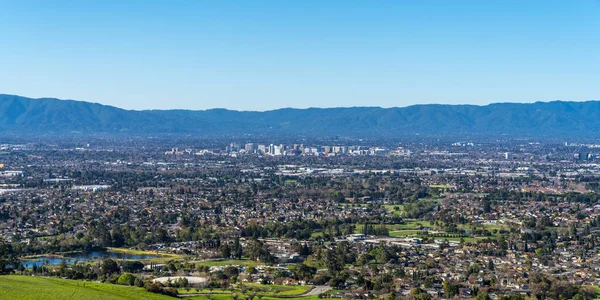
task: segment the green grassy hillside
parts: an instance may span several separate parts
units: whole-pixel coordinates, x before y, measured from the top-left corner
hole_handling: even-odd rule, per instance
[[[0,299],[31,300],[45,299],[50,300],[75,299],[98,300],[145,299],[166,300],[175,298],[148,292],[142,288],[122,286],[81,281],[38,277],[9,275],[11,276],[0,276]]]

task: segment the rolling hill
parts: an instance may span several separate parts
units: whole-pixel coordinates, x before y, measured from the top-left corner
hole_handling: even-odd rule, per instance
[[[177,299],[175,298],[149,292],[142,288],[99,283],[95,282],[88,282],[55,278],[49,278],[26,276],[11,275],[9,276],[0,276],[0,299],[37,300],[37,299],[58,300],[66,299],[109,300],[134,300],[151,299],[160,300]]]
[[[33,134],[54,135],[77,134],[116,134],[139,135],[172,134],[190,134],[206,136],[240,135],[328,137],[337,136],[362,137],[398,137],[417,136],[457,137],[472,136],[550,137],[587,137],[594,138],[600,136],[600,101],[573,102],[559,101],[524,104],[510,103],[499,103],[482,106],[472,105],[416,105],[399,108],[364,107],[295,109],[287,108],[261,112],[214,109],[198,111],[186,110],[129,110],[88,102],[47,98],[35,99],[11,95],[0,95],[0,134]]]

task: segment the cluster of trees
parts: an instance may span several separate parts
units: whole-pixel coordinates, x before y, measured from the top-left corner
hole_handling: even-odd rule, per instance
[[[174,280],[169,279],[163,284],[167,287],[184,288],[190,287],[188,286],[190,285],[188,279],[184,277],[181,277]]]
[[[320,231],[331,237],[344,235],[353,233],[354,228],[352,224],[355,220],[350,219],[346,220],[329,219],[319,220],[307,220],[300,219],[286,222],[270,222],[266,224],[258,224],[254,222],[250,223],[241,230],[241,235],[245,237],[260,238],[285,238],[308,239],[310,238],[313,232]]]
[[[421,217],[427,213],[432,211],[436,206],[436,202],[428,200],[421,200],[417,201],[408,203],[405,203],[404,208],[404,213],[406,217],[413,218],[417,218]]]
[[[268,248],[265,244],[258,240],[252,240],[247,243],[245,251],[246,255],[249,259],[269,264],[277,262],[277,258],[271,254]]]
[[[363,228],[362,233],[366,235],[385,236],[389,236],[389,230],[385,224],[374,225],[367,223],[365,223]]]
[[[174,240],[172,239],[164,228],[158,227],[147,229],[126,225],[110,227],[102,222],[90,222],[88,228],[88,232],[79,232],[73,235],[67,234],[60,234],[49,237],[47,242],[40,242],[36,239],[30,239],[28,243],[13,243],[10,251],[16,255],[21,256],[60,252],[83,251],[89,251],[108,247],[139,246],[156,243],[166,243]]]
[[[13,250],[11,244],[6,242],[1,236],[0,239],[0,275],[4,274],[8,274],[12,272],[14,268],[20,265],[19,259],[18,259]]]
[[[489,202],[492,204],[501,201],[506,201],[520,203],[530,201],[542,202],[549,201],[555,203],[563,201],[571,203],[597,203],[600,199],[600,194],[594,192],[586,193],[570,192],[562,194],[550,194],[541,192],[509,190],[505,188],[496,188],[490,190],[488,194],[483,198],[484,202]]]
[[[242,257],[243,253],[243,248],[241,244],[240,243],[239,238],[236,238],[233,243],[227,243],[229,242],[222,243],[220,247],[219,248],[220,253],[223,258],[239,259]]]
[[[317,272],[317,268],[309,266],[303,263],[297,265],[290,268],[296,280],[308,280],[312,279]]]
[[[565,280],[539,273],[535,273],[530,275],[531,288],[532,294],[539,299],[576,299],[580,300],[587,299],[595,299],[597,294],[596,289],[592,286],[580,286],[572,284]]]
[[[175,297],[178,295],[178,291],[176,288],[172,287],[166,287],[162,284],[158,282],[150,282],[143,286],[148,291],[154,293],[162,294],[170,296]]]
[[[443,286],[444,294],[445,298],[449,299],[455,297],[459,292],[459,285],[455,283],[448,281],[444,281],[442,285]]]

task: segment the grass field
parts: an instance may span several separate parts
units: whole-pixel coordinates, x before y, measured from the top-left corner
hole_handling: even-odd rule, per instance
[[[510,227],[506,225],[492,224],[487,224],[482,226],[486,229],[490,231],[494,230],[494,229],[499,231],[500,230],[505,230],[509,231],[510,229]]]
[[[165,263],[171,260],[176,260],[183,259],[183,256],[176,254],[166,253],[162,252],[150,251],[139,250],[124,248],[107,248],[108,252],[120,253],[132,255],[156,255],[160,257],[158,257],[147,259],[141,260],[147,263],[149,262],[158,263]]]
[[[397,215],[402,216],[404,211],[404,207],[405,206],[396,204],[397,205],[383,205],[384,208],[390,213],[394,215]]]
[[[124,248],[107,248],[107,252],[121,253],[125,254],[136,255],[153,255],[172,256],[176,256],[178,255],[172,254],[168,254],[155,251],[149,251],[139,250]]]
[[[197,261],[193,262],[198,266],[202,265],[203,266],[210,266],[208,267],[218,266],[237,265],[249,267],[253,267],[261,265],[264,265],[264,263],[259,263],[254,261],[243,259],[239,260],[219,260]]]
[[[178,293],[182,295],[189,294],[208,294],[219,295],[223,294],[227,295],[231,294],[235,292],[235,290],[221,289],[215,288],[217,289],[197,289],[191,288],[187,289],[183,288],[178,288]]]
[[[45,299],[50,300],[75,299],[98,300],[145,299],[167,300],[174,298],[148,292],[142,288],[115,285],[55,278],[49,278],[26,276],[8,275],[10,276],[0,276],[0,299],[30,300]]]
[[[421,231],[419,230],[400,230],[398,231],[390,231],[389,233],[390,237],[402,237],[411,236],[415,236]]]
[[[305,297],[289,297],[284,298],[270,297],[261,297],[261,300],[314,300],[321,299],[317,296],[307,296]],[[232,295],[222,294],[220,294],[216,295],[214,294],[210,296],[210,300],[233,300],[233,299]],[[208,299],[208,295],[201,295],[203,296],[185,297],[185,299],[192,300],[206,300]]]
[[[297,286],[277,285],[273,285],[251,284],[246,284],[246,286],[251,287],[257,287],[265,291],[260,293],[265,295],[274,294],[278,296],[291,296],[303,294],[309,291],[312,288],[309,286]]]
[[[134,255],[158,255],[162,257],[170,258],[175,259],[182,258],[183,256],[176,254],[162,252],[154,251],[149,251],[132,249],[124,248],[107,248],[107,252],[121,253],[125,254]]]
[[[419,231],[423,227],[429,228],[432,227],[431,223],[427,221],[413,220],[409,220],[404,224],[385,224],[386,228],[390,231],[390,235],[393,236],[391,232],[402,231]],[[364,224],[355,224],[355,228],[354,233],[363,233]],[[397,236],[401,236],[402,234],[396,232]],[[374,226],[379,226],[379,224],[371,224]]]
[[[252,283],[248,283],[244,285],[248,289],[247,294],[252,293],[256,293],[257,296],[267,297],[298,296],[307,292],[312,288],[309,286],[298,286],[276,285],[270,285],[272,284],[265,285]],[[211,294],[214,296],[226,296],[234,294],[242,295],[241,289],[232,289],[234,290],[226,289],[203,289],[197,290],[192,288],[190,289],[178,289],[180,294]]]
[[[404,220],[407,222],[404,224],[400,224],[394,225],[393,229],[396,230],[417,230],[423,227],[431,228],[432,224],[428,221],[416,220]]]
[[[390,237],[431,237],[433,236],[420,235],[422,228],[441,229],[437,226],[435,226],[428,221],[405,219],[405,224],[386,224],[385,226],[388,228]],[[502,229],[507,230],[510,228],[506,225],[480,225],[477,227],[460,225],[457,227],[467,231],[471,231],[475,228],[486,229],[491,232],[494,230],[498,231]],[[476,242],[486,238],[487,237],[471,236],[462,238],[466,242]],[[437,240],[460,241],[461,237],[432,237]],[[355,224],[355,233],[363,233],[364,224]],[[497,233],[490,236],[493,238],[498,236],[501,234]],[[373,224],[373,226],[379,226],[379,224]]]
[[[212,300],[231,300],[234,298],[230,295],[213,295],[209,297]],[[206,296],[196,296],[194,297],[186,297],[186,299],[201,300],[206,300],[209,298]]]
[[[320,299],[319,297],[315,295],[315,296],[298,297],[294,298],[282,298],[268,297],[264,297],[261,299],[272,300],[279,300],[283,299],[290,300],[315,300]]]
[[[323,232],[315,232],[311,233],[311,238],[315,238],[315,239],[320,237],[324,237]]]

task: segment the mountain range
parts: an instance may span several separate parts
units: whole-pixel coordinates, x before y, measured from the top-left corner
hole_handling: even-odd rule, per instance
[[[219,109],[199,110],[129,110],[88,102],[48,98],[34,99],[11,95],[0,95],[0,134],[33,134],[54,135],[77,134],[116,134],[139,135],[172,134],[190,134],[206,136],[235,135],[330,137],[336,136],[394,138],[413,136],[461,137],[472,136],[545,137],[600,137],[600,101],[571,102],[563,101],[541,102],[524,104],[516,103],[499,103],[482,106],[474,105],[443,105],[433,104],[391,108],[369,107],[293,109],[287,108],[261,112]]]

